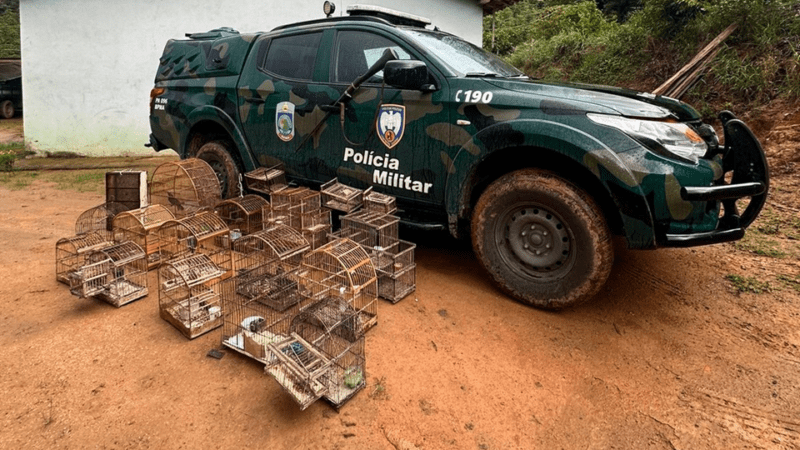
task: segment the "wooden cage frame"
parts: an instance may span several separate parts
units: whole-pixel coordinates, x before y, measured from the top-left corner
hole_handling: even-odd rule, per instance
[[[164,223],[175,218],[172,212],[162,205],[156,204],[141,208],[122,212],[116,215],[112,223],[115,242],[133,241],[144,250],[148,258],[148,270],[160,265],[160,255],[159,250],[160,244],[158,230]]]
[[[88,233],[76,235],[58,240],[56,244],[56,280],[69,286],[72,272],[73,273],[85,264],[87,256],[93,251],[113,245],[114,243],[110,236],[101,232],[88,232]]]
[[[97,297],[117,307],[125,305],[148,295],[146,254],[142,248],[134,242],[128,241],[93,251],[86,259],[86,264],[71,275],[70,292],[80,298]]]
[[[219,291],[219,286],[224,271],[215,265],[206,254],[195,254],[186,258],[167,262],[161,265],[158,271],[159,289],[159,313],[162,319],[171,324],[189,339],[193,339],[222,325],[222,309]]]
[[[215,265],[226,272],[230,272],[232,268],[230,230],[225,222],[213,212],[201,212],[192,216],[167,221],[160,226],[158,231],[159,247],[159,259],[162,263],[166,261],[183,258],[192,254],[199,253],[207,255]]]
[[[186,217],[203,209],[213,210],[214,206],[222,200],[221,188],[219,180],[210,165],[206,162],[197,158],[191,158],[183,160],[167,162],[157,167],[153,173],[149,184],[150,204],[158,204],[168,208],[176,218]]]
[[[99,232],[107,234],[110,240],[112,239],[113,219],[117,214],[131,209],[122,203],[116,202],[107,202],[91,208],[83,212],[76,221],[75,231],[78,235],[90,232]]]
[[[240,238],[233,242],[233,265],[237,273],[250,270],[261,265],[278,261],[287,270],[299,267],[303,256],[311,247],[300,232],[286,225],[275,225],[266,229]]]
[[[242,197],[237,197],[221,201],[215,206],[214,211],[228,226],[232,230],[239,230],[243,236],[262,230],[264,225],[264,211],[270,211],[270,204],[263,197],[254,194],[250,194]]]

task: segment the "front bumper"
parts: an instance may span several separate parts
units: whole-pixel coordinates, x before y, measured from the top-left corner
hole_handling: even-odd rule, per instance
[[[744,231],[756,218],[765,204],[769,188],[769,171],[764,152],[758,140],[747,126],[730,112],[724,111],[719,115],[724,127],[725,147],[721,150],[723,173],[733,172],[730,184],[726,184],[725,176],[720,177],[716,185],[704,187],[682,187],[681,198],[688,201],[721,201],[725,214],[720,218],[716,229],[709,232],[685,234],[667,234],[665,245],[669,247],[685,247],[732,241],[740,239],[744,236]],[[738,211],[736,201],[747,197],[751,199],[742,213]]]

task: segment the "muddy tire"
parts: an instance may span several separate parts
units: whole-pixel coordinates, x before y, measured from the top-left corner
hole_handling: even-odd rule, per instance
[[[524,169],[507,174],[490,184],[482,194],[473,213],[471,227],[473,248],[478,258],[493,280],[501,289],[518,300],[543,309],[556,310],[581,303],[593,297],[606,282],[613,264],[613,249],[610,232],[601,211],[589,195],[574,185],[550,172],[536,169]]]
[[[5,100],[0,103],[0,114],[3,118],[8,119],[13,118],[15,114],[15,108],[13,102],[9,100]]]
[[[239,195],[239,176],[240,172],[238,167],[230,152],[230,145],[224,141],[211,141],[200,147],[195,156],[196,157],[205,161],[209,164],[217,176],[220,184],[222,199],[235,197]]]

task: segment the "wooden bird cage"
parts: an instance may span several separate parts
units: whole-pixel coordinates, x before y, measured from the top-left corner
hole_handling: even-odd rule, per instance
[[[216,266],[206,254],[195,254],[186,258],[167,262],[158,269],[159,291],[159,309],[161,318],[170,323],[190,340],[222,325],[222,310],[219,292],[219,286],[224,270]]]
[[[159,250],[161,263],[174,259],[179,259],[197,253],[204,254],[210,258],[215,265],[227,273],[232,270],[230,231],[224,221],[212,212],[202,212],[195,215],[165,222],[158,231],[160,245]]]
[[[288,188],[271,195],[271,214],[268,220],[271,224],[282,224],[287,225],[299,231],[307,224],[314,220],[314,216],[319,214],[321,207],[321,196],[319,192],[310,189],[306,187],[298,187],[294,188]]]
[[[233,242],[233,264],[237,273],[241,273],[268,263],[277,266],[281,266],[284,271],[299,267],[303,256],[310,248],[308,243],[299,232],[285,225],[274,225],[269,228],[240,238]]]
[[[264,210],[269,211],[270,204],[263,198],[257,195],[252,194],[241,197],[237,197],[225,200],[217,204],[214,209],[216,213],[227,225],[232,230],[239,230],[242,235],[247,235],[263,229],[263,214]]]
[[[285,339],[289,334],[289,326],[293,317],[308,303],[307,297],[300,295],[295,271],[274,274],[270,266],[264,265],[223,281],[220,285],[221,298],[223,309],[222,345],[262,362],[267,363],[267,344]]]
[[[267,168],[262,167],[244,174],[244,180],[248,189],[257,192],[269,195],[287,188],[285,173],[282,165],[278,165]]]
[[[342,298],[329,297],[304,309],[292,319],[288,336],[275,336],[266,346],[266,372],[273,376],[282,388],[304,409],[319,398],[323,396],[338,408],[365,386],[366,375],[364,335],[359,331],[358,312]]]
[[[175,218],[171,211],[162,205],[151,205],[146,207],[122,212],[113,217],[112,225],[115,242],[132,241],[144,249],[148,259],[148,270],[157,267],[160,262],[160,255],[159,251],[160,245],[158,230],[164,223]]]
[[[389,195],[376,192],[370,190],[370,192],[366,192],[364,196],[364,211],[387,214],[392,214],[396,212],[396,198]]]
[[[378,278],[378,287],[379,297],[396,303],[416,290],[416,267],[414,255],[416,244],[398,239],[393,241],[389,240],[385,242],[385,247],[364,247],[365,251],[369,254]]]
[[[341,223],[340,234],[341,236],[352,240],[366,247],[387,248],[398,241],[399,227],[399,218],[392,215],[367,211],[359,211],[341,217]]]
[[[113,218],[118,214],[130,209],[125,204],[116,202],[106,202],[84,211],[77,219],[75,229],[77,234],[82,234],[90,232],[97,232],[107,235],[109,239],[113,239],[112,232]]]
[[[327,182],[322,184],[320,188],[322,204],[328,208],[348,213],[352,212],[361,207],[363,203],[363,198],[365,191],[348,186],[338,182],[337,177]]]
[[[85,265],[86,258],[92,251],[104,248],[113,245],[114,243],[110,236],[101,232],[90,232],[60,239],[56,244],[56,281],[70,285],[71,274],[78,270],[81,267]]]
[[[221,189],[219,180],[209,164],[197,157],[183,160],[165,163],[156,168],[150,181],[150,203],[162,205],[167,208],[178,218],[186,217],[203,209],[213,210],[214,206],[221,201]]]
[[[128,241],[93,251],[87,256],[85,264],[79,269],[71,274],[70,281],[71,293],[81,298],[97,297],[115,306],[119,307],[146,296],[148,292],[147,281],[147,268],[146,255],[143,249],[135,243]]]
[[[377,276],[368,254],[360,245],[349,239],[336,239],[305,255],[298,274],[302,292],[314,300],[320,300],[326,297],[335,297],[344,299],[357,312],[360,329],[364,332],[377,324]]]

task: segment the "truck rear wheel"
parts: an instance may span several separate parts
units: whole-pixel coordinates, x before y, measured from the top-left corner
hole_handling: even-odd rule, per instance
[[[222,199],[239,196],[239,169],[230,152],[230,146],[224,141],[211,141],[200,147],[195,156],[196,157],[207,162],[216,174],[220,184]]]
[[[8,119],[13,118],[15,113],[15,108],[13,102],[9,100],[5,100],[0,103],[0,113],[4,119]]]
[[[600,209],[586,193],[574,185],[550,172],[536,169],[524,169],[507,174],[490,184],[480,197],[473,214],[471,223],[473,248],[478,258],[493,280],[502,290],[521,301],[542,309],[556,310],[582,303],[596,294],[608,279],[613,262],[613,248],[608,227]]]

